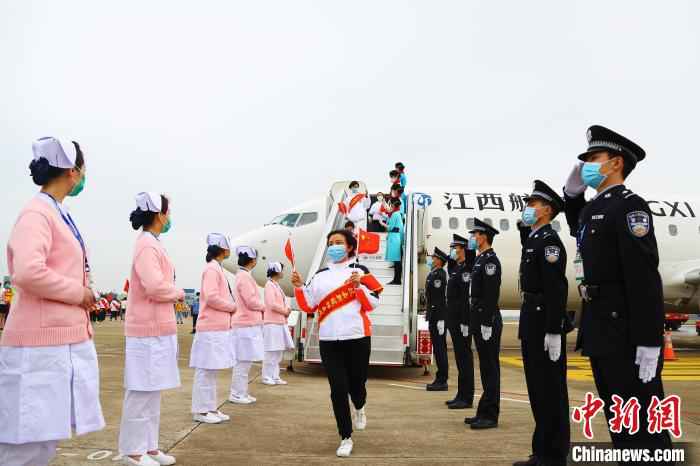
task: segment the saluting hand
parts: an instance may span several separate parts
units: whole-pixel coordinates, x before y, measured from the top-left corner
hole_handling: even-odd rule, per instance
[[[359,287],[360,283],[360,274],[357,272],[353,272],[350,278],[351,282],[352,282],[354,287],[357,288]]]
[[[303,287],[303,281],[301,276],[297,271],[293,271],[291,277],[291,281],[294,287],[298,288]]]

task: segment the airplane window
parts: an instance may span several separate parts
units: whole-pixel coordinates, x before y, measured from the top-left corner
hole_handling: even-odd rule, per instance
[[[493,226],[493,222],[491,218],[484,218],[483,221],[488,224],[488,225]]]
[[[435,229],[440,229],[441,227],[441,218],[439,217],[433,217],[432,220],[432,228]]]
[[[298,222],[297,227],[310,224],[316,222],[318,218],[318,213],[316,212],[304,212],[306,213],[302,213],[301,217]]]
[[[299,213],[292,213],[290,214],[286,214],[283,219],[279,221],[279,224],[289,227],[294,227],[300,215]]]
[[[678,233],[678,228],[677,226],[673,224],[669,224],[669,225],[668,229],[671,236],[676,236]]]
[[[507,231],[509,228],[509,221],[506,219],[501,219],[500,222],[500,230],[503,231]]]
[[[449,228],[455,230],[453,229],[457,229],[459,225],[459,222],[457,218],[455,217],[450,217],[449,220]]]
[[[474,225],[474,218],[467,218],[466,225],[468,230],[469,230],[473,229]]]
[[[556,232],[560,232],[561,230],[561,226],[559,221],[553,221],[552,223],[552,227]]]
[[[281,220],[286,216],[284,215],[279,215],[275,217],[268,223],[271,224],[279,224]]]

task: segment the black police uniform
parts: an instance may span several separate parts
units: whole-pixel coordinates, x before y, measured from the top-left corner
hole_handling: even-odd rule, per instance
[[[471,302],[470,335],[474,335],[479,360],[482,386],[484,391],[479,401],[475,419],[471,419],[471,428],[479,428],[481,421],[486,421],[492,424],[497,424],[499,415],[500,401],[500,364],[499,359],[500,345],[503,326],[502,318],[498,304],[499,300],[501,281],[501,264],[493,249],[489,248],[477,256],[471,273]],[[489,232],[493,235],[498,234],[497,230],[476,218],[473,231],[480,231]],[[492,334],[489,340],[484,340],[482,335],[481,326],[491,326]]]
[[[447,324],[453,345],[453,349],[458,370],[458,389],[455,398],[447,405],[452,409],[462,409],[472,407],[474,395],[474,368],[471,332],[464,338],[460,325],[468,325],[469,319],[469,288],[472,267],[475,259],[475,252],[467,248],[467,239],[457,235],[453,235],[453,244],[458,244],[465,248],[465,261],[460,263],[453,259],[448,259],[448,271],[449,277],[447,287]]]
[[[427,389],[447,389],[447,385],[449,369],[446,341],[446,325],[441,336],[438,330],[438,321],[446,321],[446,297],[445,293],[447,285],[447,274],[442,266],[441,268],[434,268],[427,276],[425,288],[425,293],[427,304],[427,316],[435,360],[437,367],[437,373],[434,381]],[[435,254],[446,262],[446,255],[436,248]]]
[[[650,382],[644,383],[638,378],[639,366],[635,364],[637,346],[663,347],[664,313],[662,282],[658,271],[659,259],[652,214],[645,200],[622,185],[617,185],[600,192],[593,200],[586,202],[583,194],[573,198],[567,196],[565,211],[571,234],[577,238],[577,247],[583,261],[584,282],[580,287],[584,300],[576,349],[582,349],[582,354],[589,357],[598,393],[605,403],[606,418],[611,419],[612,395],[619,395],[626,402],[635,396],[640,403],[639,430],[634,436],[625,429],[620,433],[609,432],[616,448],[671,448],[671,440],[667,431],[657,434],[649,434],[647,428],[647,409],[653,395],[663,400],[664,392],[661,377],[664,356],[660,353],[656,375]],[[607,151],[623,155],[626,164],[634,165],[645,157],[644,151],[634,143],[606,128],[595,126],[588,129],[589,150],[579,158],[598,151]]]
[[[561,240],[549,223],[534,231],[529,227],[519,224],[522,248],[520,268],[520,284],[523,300],[520,312],[518,335],[520,340],[529,399],[535,422],[535,429],[532,440],[532,453],[538,460],[552,466],[565,465],[570,443],[569,405],[566,375],[566,331],[570,329],[566,312],[568,292],[568,282],[566,276],[567,253]],[[545,184],[537,180],[531,198],[540,198],[549,204],[555,212],[560,212],[565,202]],[[556,334],[561,336],[561,355],[555,363],[550,359],[548,351],[543,351],[544,334]]]

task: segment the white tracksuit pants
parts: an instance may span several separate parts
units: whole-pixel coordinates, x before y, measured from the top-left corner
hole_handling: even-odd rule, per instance
[[[16,444],[0,443],[0,465],[7,466],[47,466],[56,453],[56,450],[59,440],[53,441],[33,442],[21,444]]]
[[[143,455],[150,451],[158,450],[160,414],[161,391],[137,391],[127,390],[125,394],[119,437],[119,453],[123,455]]]
[[[193,381],[192,400],[192,414],[200,413],[217,412],[217,370],[195,368]]]
[[[248,388],[249,372],[253,363],[249,361],[238,361],[234,367],[232,373],[232,380],[230,393],[230,397],[243,398],[248,396]]]
[[[280,379],[280,363],[282,359],[284,351],[266,351],[263,363],[262,374],[263,380],[270,380],[275,381]]]

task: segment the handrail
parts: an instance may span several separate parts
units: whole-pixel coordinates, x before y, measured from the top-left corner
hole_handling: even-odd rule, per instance
[[[411,335],[411,324],[408,318],[411,315],[410,311],[411,303],[411,289],[416,289],[412,285],[411,281],[413,264],[412,257],[416,254],[413,254],[413,249],[415,236],[414,225],[415,210],[413,200],[413,194],[409,193],[407,197],[406,216],[406,221],[404,226],[405,234],[405,243],[403,259],[404,264],[402,281],[403,290],[402,299],[402,312],[404,316],[404,335]]]

